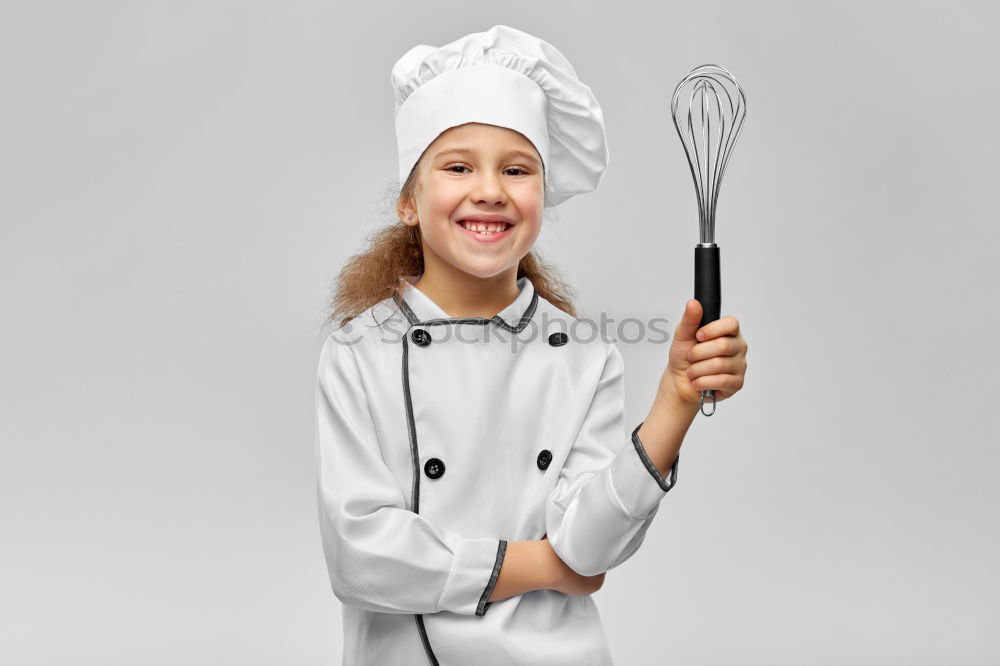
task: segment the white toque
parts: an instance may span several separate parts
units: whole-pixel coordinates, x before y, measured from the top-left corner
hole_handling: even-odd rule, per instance
[[[555,206],[575,195],[595,190],[608,164],[608,150],[602,110],[591,89],[579,80],[569,61],[551,44],[512,27],[497,25],[484,32],[469,34],[441,47],[425,45],[414,46],[395,63],[390,77],[395,99],[395,121],[399,162],[399,178],[402,185],[426,148],[445,130],[470,122],[489,124],[516,130],[532,142],[542,160],[547,191],[545,207]]]

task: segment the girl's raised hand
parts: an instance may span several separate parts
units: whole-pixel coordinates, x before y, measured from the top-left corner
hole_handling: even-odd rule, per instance
[[[658,396],[685,405],[694,406],[701,405],[701,390],[714,389],[716,402],[724,400],[742,388],[747,365],[746,360],[748,345],[741,335],[737,318],[730,316],[722,317],[699,328],[703,310],[701,305],[695,298],[686,302],[682,319],[676,328],[669,354],[668,365],[661,378]]]

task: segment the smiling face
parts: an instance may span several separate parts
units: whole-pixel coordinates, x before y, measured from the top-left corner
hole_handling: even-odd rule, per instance
[[[413,197],[400,201],[398,212],[405,225],[419,225],[424,253],[425,271],[458,271],[477,278],[492,278],[511,271],[515,274],[520,261],[532,248],[540,232],[544,200],[544,177],[541,161],[533,144],[521,134],[511,129],[478,123],[470,123],[445,130],[425,150],[417,165],[417,180]],[[472,218],[468,225],[461,222]]]

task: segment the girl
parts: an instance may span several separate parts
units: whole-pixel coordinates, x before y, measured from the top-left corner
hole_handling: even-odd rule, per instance
[[[700,390],[714,388],[719,402],[742,387],[747,347],[732,316],[699,327],[701,306],[688,300],[649,416],[624,437],[623,361],[617,347],[583,326],[561,284],[532,250],[540,230],[543,208],[596,188],[608,161],[602,109],[562,54],[546,42],[501,24],[441,47],[415,46],[392,68],[401,188],[396,209],[402,222],[377,235],[370,250],[353,258],[341,274],[333,317],[345,315],[321,348],[316,392],[318,499],[322,543],[334,594],[344,603],[344,665],[608,665],[613,660],[591,593],[600,588],[606,572],[628,559],[640,546],[664,496],[676,482],[679,447],[699,407]]]

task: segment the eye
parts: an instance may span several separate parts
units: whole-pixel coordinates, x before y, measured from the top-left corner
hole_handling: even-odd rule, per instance
[[[530,173],[529,171],[521,167],[510,167],[504,170],[504,173],[508,173],[512,171],[517,172],[512,175],[519,176],[526,175]],[[467,166],[460,164],[453,164],[445,167],[445,170],[454,173],[464,173],[460,171],[454,171],[457,169],[464,169],[468,170]]]

